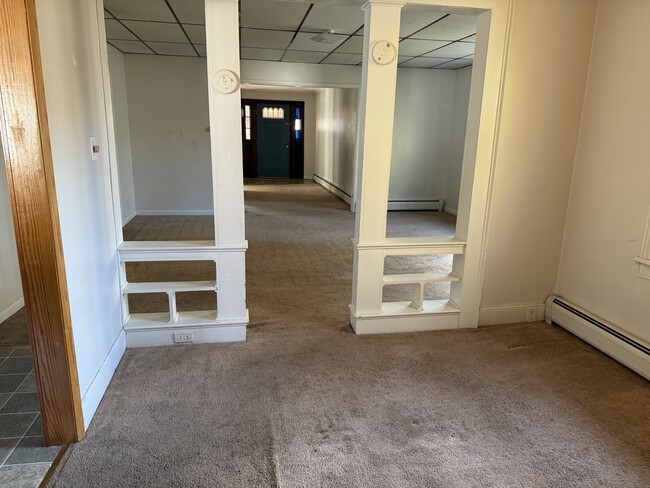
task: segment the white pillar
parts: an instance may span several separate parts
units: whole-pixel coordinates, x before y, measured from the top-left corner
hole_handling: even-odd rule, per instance
[[[381,312],[384,257],[384,249],[366,249],[369,244],[380,244],[385,241],[388,192],[390,171],[397,70],[397,51],[394,60],[387,64],[382,64],[373,59],[373,47],[379,42],[392,44],[396,51],[399,44],[400,14],[403,2],[384,0],[370,0],[363,8],[365,12],[364,46],[360,113],[360,132],[358,153],[360,162],[357,185],[355,240],[352,310],[352,314],[372,314]]]
[[[245,300],[245,250],[247,246],[244,231],[244,207],[241,126],[241,108],[239,42],[239,16],[237,0],[205,0],[210,128],[215,228],[215,244],[218,248],[229,247],[241,250],[220,253],[217,262],[218,319],[235,319],[247,316]]]

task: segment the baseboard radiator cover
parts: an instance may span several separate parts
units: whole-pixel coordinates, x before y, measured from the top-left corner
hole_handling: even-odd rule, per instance
[[[624,333],[615,325],[597,317],[589,312],[556,295],[552,295],[547,299],[545,314],[547,324],[557,324],[649,380],[650,380],[650,347],[639,340]]]
[[[388,200],[388,211],[443,211],[445,203],[444,200],[438,199],[433,199],[429,200]]]

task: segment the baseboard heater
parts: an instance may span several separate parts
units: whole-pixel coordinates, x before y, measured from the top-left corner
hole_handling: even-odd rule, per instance
[[[392,211],[427,210],[442,211],[444,208],[444,200],[435,199],[431,200],[388,200],[388,210]]]
[[[625,334],[614,325],[599,318],[559,296],[552,295],[547,299],[545,315],[547,323],[559,325],[623,364],[650,381],[650,348],[640,340]]]

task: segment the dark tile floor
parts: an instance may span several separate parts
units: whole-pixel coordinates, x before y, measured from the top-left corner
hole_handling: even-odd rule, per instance
[[[44,443],[30,348],[0,348],[0,486],[21,488],[38,487],[60,450],[60,447],[45,447]]]

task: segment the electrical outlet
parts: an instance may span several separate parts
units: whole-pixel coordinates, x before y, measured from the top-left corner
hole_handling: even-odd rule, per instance
[[[529,307],[527,311],[527,322],[532,322],[536,321],[537,317],[537,308],[535,307]]]
[[[194,342],[194,339],[193,332],[186,332],[182,333],[176,332],[174,334],[174,342],[177,343],[190,343]]]

